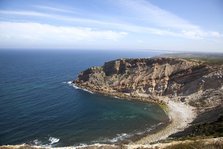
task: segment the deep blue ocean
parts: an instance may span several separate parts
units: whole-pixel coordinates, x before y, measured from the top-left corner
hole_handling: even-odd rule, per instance
[[[104,96],[93,94],[80,90],[75,89],[66,82],[76,79],[79,72],[93,66],[100,66],[106,61],[121,58],[151,57],[160,54],[159,52],[147,51],[124,52],[118,51],[106,51],[87,50],[83,51],[79,50],[70,51],[36,50],[1,50],[0,53],[0,145],[13,144],[20,144],[25,143],[33,145],[72,146],[84,144],[101,143],[114,143],[131,137],[135,134],[141,134],[152,129],[164,121],[168,118],[158,105],[136,102],[126,101]]]

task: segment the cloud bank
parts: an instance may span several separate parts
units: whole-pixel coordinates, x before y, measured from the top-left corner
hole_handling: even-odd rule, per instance
[[[45,24],[35,23],[27,23],[5,22],[1,22],[0,25],[1,34],[0,35],[0,44],[3,45],[9,45],[7,44],[16,45],[21,45],[18,43],[23,43],[25,47],[25,45],[35,45],[60,46],[64,46],[64,45],[68,47],[74,46],[78,44],[83,44],[89,42],[91,43],[99,40],[103,43],[104,42],[115,42],[123,38],[128,34],[125,32],[119,32],[108,30],[94,30],[90,28],[72,27],[57,26]]]
[[[161,8],[145,0],[116,0],[118,1],[107,0],[102,7],[90,10],[81,8],[64,9],[64,7],[57,7],[50,5],[32,5],[32,9],[17,10],[9,9],[0,10],[0,47],[13,47],[17,46],[26,47],[36,46],[37,45],[43,47],[68,47],[70,48],[79,46],[96,48],[101,46],[102,47],[111,46],[115,43],[117,46],[124,47],[132,46],[134,42],[135,48],[144,44],[144,48],[151,48],[149,45],[150,41],[149,40],[168,45],[176,40],[182,39],[186,42],[192,42],[191,47],[192,49],[196,42],[197,44],[202,43],[201,47],[206,47],[205,44],[212,45],[211,41],[217,43],[216,48],[222,46],[219,41],[221,41],[223,36],[219,31],[204,29],[202,26],[194,24],[183,18],[182,18],[175,14]],[[165,37],[167,40],[172,39],[171,42],[164,41]],[[157,44],[156,48],[160,48],[159,44]],[[101,13],[101,9],[106,13]],[[117,11],[119,13],[113,13],[113,11]]]

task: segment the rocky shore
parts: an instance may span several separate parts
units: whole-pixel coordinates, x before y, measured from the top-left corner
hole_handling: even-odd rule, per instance
[[[217,137],[219,138],[215,138],[197,139],[191,140],[175,141],[159,143],[143,145],[141,144],[132,144],[116,145],[100,144],[96,144],[85,146],[81,146],[75,147],[71,146],[67,147],[56,147],[53,149],[177,149],[181,148],[190,149],[196,148],[197,149],[218,149],[223,148],[223,137]],[[1,146],[1,149],[52,149],[52,147],[47,147],[31,146],[27,145],[23,144],[25,145],[9,145]]]
[[[181,131],[190,126],[197,116],[212,109],[214,109],[223,103],[223,69],[222,65],[210,65],[206,62],[190,59],[190,60],[178,58],[170,58],[167,57],[163,58],[135,59],[120,59],[107,62],[101,67],[92,67],[80,73],[77,80],[72,81],[74,85],[81,88],[86,89],[92,92],[108,96],[118,97],[119,98],[129,100],[134,100],[146,102],[154,102],[160,104],[165,104],[167,107],[166,111],[170,119],[170,124],[166,127],[137,141],[133,144],[148,144],[162,140],[173,134]]]
[[[198,130],[202,128],[206,129],[217,120],[217,125],[214,124],[214,129],[218,131],[223,129],[221,126],[223,118],[223,67],[222,63],[218,64],[209,63],[206,61],[184,58],[185,59],[179,58],[159,57],[157,58],[129,59],[122,59],[106,62],[103,66],[97,67],[92,67],[80,73],[77,79],[71,82],[74,86],[74,87],[83,89],[83,90],[95,93],[118,98],[125,100],[133,100],[145,102],[151,102],[159,104],[166,112],[169,117],[170,123],[164,128],[162,128],[144,136],[128,144],[116,144],[112,145],[106,144],[97,144],[86,146],[72,147],[63,147],[57,149],[71,149],[75,148],[84,149],[94,149],[99,148],[112,149],[129,148],[127,149],[144,148],[154,149],[161,148],[190,148],[191,146],[195,148],[223,148],[223,140],[220,132],[215,135],[211,132],[209,136],[204,136],[203,130]],[[25,145],[21,145],[17,146],[3,146],[0,148],[7,149],[42,148],[40,147],[32,147]],[[179,140],[178,139],[185,137],[187,139]],[[194,139],[189,136],[198,137]],[[200,131],[202,136],[199,136]],[[188,141],[188,135],[190,139]],[[221,129],[216,128],[217,126]]]

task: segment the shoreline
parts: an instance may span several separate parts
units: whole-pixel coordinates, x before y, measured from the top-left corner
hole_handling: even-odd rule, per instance
[[[77,90],[81,90],[88,93],[93,94],[97,94],[103,96],[111,97],[116,99],[119,100],[125,100],[135,102],[140,102],[144,103],[155,104],[159,106],[165,113],[167,117],[164,121],[157,125],[152,129],[148,131],[145,128],[144,131],[140,134],[132,134],[134,135],[128,138],[123,139],[125,140],[118,140],[120,141],[113,143],[117,145],[124,144],[131,144],[140,140],[147,136],[157,132],[162,129],[163,129],[168,126],[171,122],[166,108],[168,108],[165,103],[162,102],[164,101],[155,102],[155,100],[148,101],[144,99],[146,97],[142,97],[139,101],[138,99],[140,98],[133,97],[129,97],[129,98],[125,96],[126,97],[120,97],[119,95],[115,95],[113,96],[108,94],[104,94],[96,91],[91,91],[88,87],[87,89],[77,85],[76,84],[69,81],[68,84],[73,87]],[[164,107],[163,105],[164,103],[165,105]],[[108,143],[106,144],[110,144],[112,143]],[[165,107],[165,110],[164,108]]]
[[[76,84],[72,82],[72,86],[77,89],[81,89],[82,90],[90,93],[94,93],[105,96],[109,96],[117,99],[124,100],[135,101],[147,103],[154,103],[159,105],[161,109],[165,112],[168,117],[169,121],[165,122],[164,126],[160,128],[159,126],[151,131],[138,136],[136,135],[135,135],[129,139],[131,142],[126,144],[148,144],[163,140],[167,138],[171,135],[184,130],[185,128],[189,127],[190,123],[197,117],[197,113],[195,112],[195,108],[185,103],[178,101],[177,102],[177,97],[174,97],[170,99],[169,97],[160,96],[154,97],[142,97],[144,96],[138,97],[135,96],[133,97],[125,95],[120,96],[120,93],[111,93],[113,94],[106,93],[102,93],[96,90],[93,90],[88,87],[86,89],[85,87],[80,85],[81,84]],[[120,141],[120,143],[115,143],[118,144],[123,143],[125,144],[125,141]]]
[[[121,147],[133,149],[142,148],[148,148],[155,149],[159,147],[166,147],[170,146],[179,142],[188,142],[186,141],[176,141],[173,143],[160,143],[159,141],[166,139],[169,135],[173,134],[182,130],[189,126],[189,122],[190,123],[195,119],[197,115],[192,107],[181,102],[173,101],[166,97],[166,98],[162,97],[162,99],[160,99],[167,103],[166,104],[168,109],[167,108],[165,112],[169,115],[167,115],[170,119],[170,121],[164,124],[164,126],[160,128],[156,128],[149,132],[148,133],[137,136],[134,135],[132,138],[129,139],[133,142],[126,142],[122,141],[115,143],[112,144],[108,143],[97,143],[86,145],[75,146],[53,147],[35,146],[31,146],[34,149],[54,149],[52,148],[59,149],[89,149],[102,148],[104,147],[110,149],[118,149]],[[7,149],[8,149],[12,147],[12,149],[16,149],[25,146],[31,147],[28,145],[24,144],[20,145],[2,145]],[[221,141],[223,138],[220,138]]]
[[[107,144],[98,144],[86,145],[74,147],[75,146],[57,147],[46,147],[34,146],[30,146],[25,144],[19,145],[6,145],[0,146],[3,149],[54,149],[94,149],[98,148],[103,149],[103,148],[108,149],[148,149],[157,149],[162,148],[162,149],[170,147],[176,147],[174,148],[184,145],[190,147],[194,145],[195,146],[197,145],[199,148],[204,147],[204,148],[208,146],[217,148],[222,147],[223,147],[223,137],[218,137],[216,138],[205,138],[192,140],[188,139],[181,141],[163,142],[164,143],[148,144],[144,145],[138,144],[121,145]]]
[[[82,146],[74,146],[54,147],[34,146],[32,147],[41,148],[63,148],[67,149],[80,148],[84,148],[90,146],[98,145],[119,146],[125,145],[129,146],[147,145],[151,145],[167,138],[171,135],[184,130],[184,129],[188,127],[191,122],[196,118],[197,114],[195,111],[195,108],[182,102],[173,100],[177,100],[176,97],[171,99],[167,97],[159,96],[161,97],[156,97],[157,101],[153,99],[149,100],[145,100],[145,97],[138,98],[134,97],[133,98],[129,98],[125,96],[124,98],[119,96],[118,95],[114,96],[108,94],[96,92],[93,91],[88,88],[86,89],[81,86],[79,86],[69,81],[68,84],[78,90],[81,90],[87,92],[91,94],[97,94],[105,96],[109,96],[119,100],[126,100],[130,101],[148,103],[152,104],[151,103],[159,105],[161,109],[165,112],[168,117],[168,119],[161,124],[156,126],[156,127],[149,131],[145,131],[141,134],[135,134],[132,136],[123,140],[119,140],[118,142],[112,143],[99,143],[89,144]],[[11,146],[22,146],[20,145],[8,145]]]
[[[158,141],[163,140],[167,138],[171,135],[176,133],[182,131],[189,126],[191,122],[195,119],[197,115],[194,108],[181,102],[170,100],[170,99],[166,97],[165,101],[167,101],[167,105],[168,109],[167,113],[170,119],[170,123],[164,128],[152,134],[149,134],[138,141],[137,141],[132,144],[148,144],[153,143]]]

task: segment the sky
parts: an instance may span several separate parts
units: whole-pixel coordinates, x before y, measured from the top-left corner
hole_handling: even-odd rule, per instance
[[[0,49],[91,49],[102,49],[106,50],[119,49],[129,49],[133,50],[142,49],[181,51],[208,52],[223,52],[223,0],[0,0]]]

